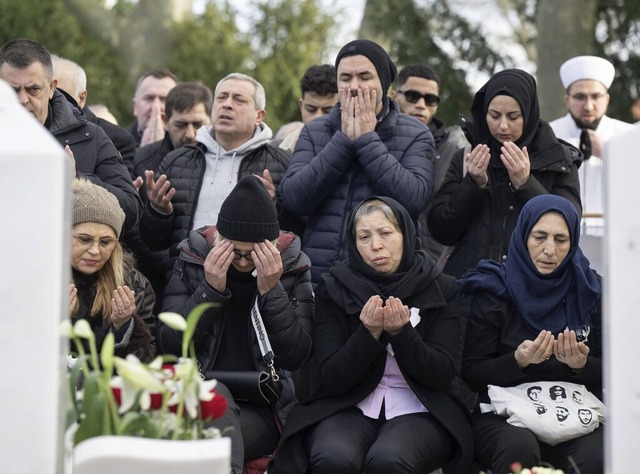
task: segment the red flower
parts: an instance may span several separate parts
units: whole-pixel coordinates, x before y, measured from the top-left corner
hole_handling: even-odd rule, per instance
[[[201,413],[203,420],[207,421],[212,420],[219,418],[223,415],[226,410],[228,406],[228,402],[223,396],[219,394],[214,390],[211,391],[214,393],[214,397],[209,401],[200,401],[200,407]]]

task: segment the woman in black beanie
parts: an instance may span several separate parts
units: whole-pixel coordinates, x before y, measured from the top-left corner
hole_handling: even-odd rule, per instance
[[[218,379],[216,390],[228,399],[229,407],[226,414],[214,424],[221,428],[233,427],[229,434],[232,440],[232,470],[238,474],[242,472],[243,463],[273,453],[279,439],[279,429],[295,401],[293,383],[287,371],[295,370],[305,362],[311,351],[311,325],[313,301],[308,258],[300,249],[300,239],[293,233],[280,231],[275,205],[260,180],[253,175],[242,178],[222,204],[216,225],[193,230],[178,247],[180,254],[165,292],[162,310],[175,312],[185,316],[199,303],[216,303],[214,307],[205,312],[197,325],[193,339],[201,373]],[[226,376],[259,371],[271,372],[258,344],[264,339],[257,336],[252,323],[252,311],[255,307],[259,311],[275,357],[274,364],[282,385],[282,392],[278,401],[268,406],[259,406],[253,400],[240,400],[240,394],[229,384],[227,388],[220,381]],[[182,334],[160,323],[158,330],[158,352],[181,355]]]

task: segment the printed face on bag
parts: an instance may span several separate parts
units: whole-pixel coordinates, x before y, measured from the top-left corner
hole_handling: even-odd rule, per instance
[[[535,404],[535,406],[537,414],[541,415],[547,412],[547,408],[544,406]]]
[[[585,409],[579,409],[578,411],[578,415],[580,420],[584,425],[588,425],[592,421],[593,417],[591,410]]]
[[[528,388],[527,393],[527,394],[530,399],[534,401],[538,401],[542,390],[543,389],[539,386],[533,386]]]
[[[574,391],[572,394],[572,400],[577,403],[579,404],[583,404],[584,402],[582,395],[580,392]]]
[[[549,394],[552,400],[555,400],[559,398],[566,399],[567,397],[564,387],[557,385],[555,385],[549,388]]]
[[[569,414],[569,410],[567,408],[563,407],[556,407],[556,414],[558,421],[564,421],[568,418]]]
[[[543,214],[533,227],[527,239],[527,246],[530,258],[538,271],[542,274],[550,274],[559,266],[566,257],[571,248],[570,233],[566,222],[563,216],[556,212],[548,212]]]

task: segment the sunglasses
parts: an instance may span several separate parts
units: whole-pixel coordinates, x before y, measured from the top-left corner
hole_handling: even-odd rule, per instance
[[[422,98],[423,98],[427,106],[434,106],[438,105],[440,101],[440,97],[434,94],[429,93],[425,94],[421,94],[420,92],[413,90],[405,90],[407,91],[398,90],[397,92],[404,95],[407,101],[411,103],[416,104]]]

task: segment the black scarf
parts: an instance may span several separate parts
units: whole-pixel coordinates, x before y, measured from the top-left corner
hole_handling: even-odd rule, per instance
[[[428,287],[440,272],[436,268],[434,260],[423,250],[416,250],[415,226],[407,210],[392,198],[377,196],[368,199],[359,204],[351,213],[347,222],[347,238],[348,260],[334,264],[328,274],[323,277],[329,297],[349,314],[358,313],[371,296],[378,295],[384,300],[391,296],[396,297],[403,301]],[[358,252],[353,230],[355,214],[362,204],[373,199],[378,199],[386,203],[392,210],[399,224],[403,237],[403,254],[399,267],[394,274],[380,274],[367,264]]]

